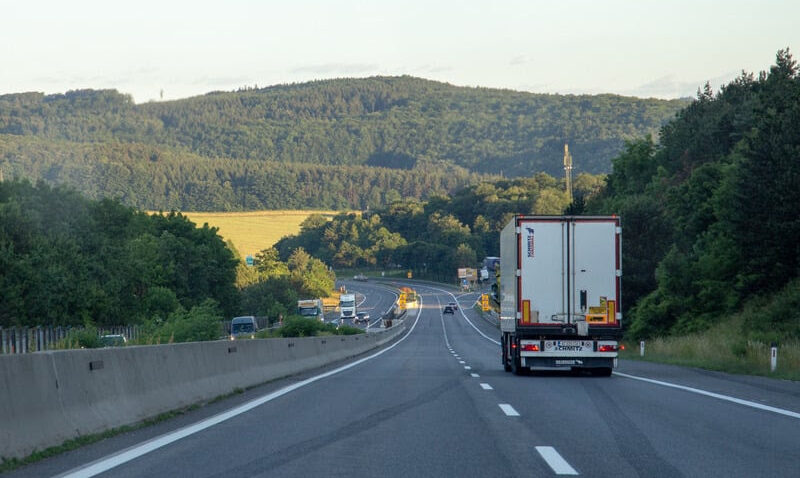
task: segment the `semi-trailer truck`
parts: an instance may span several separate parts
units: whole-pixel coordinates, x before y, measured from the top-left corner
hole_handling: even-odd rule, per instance
[[[504,369],[519,375],[532,370],[587,370],[598,375],[610,376],[617,362],[619,340],[622,333],[622,315],[620,310],[621,254],[621,222],[618,216],[538,216],[516,215],[501,231],[500,295],[501,353]]]

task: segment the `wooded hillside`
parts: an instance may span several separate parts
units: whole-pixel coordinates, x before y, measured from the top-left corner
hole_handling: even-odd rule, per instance
[[[613,95],[585,96],[536,94],[480,88],[466,88],[409,77],[376,77],[365,79],[342,79],[228,92],[217,92],[183,100],[135,105],[129,96],[110,90],[83,90],[54,95],[27,93],[0,96],[0,168],[6,176],[68,184],[95,196],[121,197],[127,204],[154,209],[206,209],[217,210],[274,209],[294,207],[323,208],[360,208],[388,204],[400,197],[426,198],[437,193],[449,193],[481,179],[476,175],[531,176],[538,172],[561,175],[564,143],[569,143],[578,172],[601,173],[610,171],[611,159],[623,149],[624,141],[655,133],[688,101],[627,98]]]

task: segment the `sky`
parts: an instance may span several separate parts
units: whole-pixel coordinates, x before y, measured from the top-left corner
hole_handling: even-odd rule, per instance
[[[292,83],[331,78],[408,75],[459,85],[499,88],[540,93],[579,94],[609,93],[656,98],[695,97],[698,88],[708,81],[715,90],[744,72],[758,73],[774,64],[776,51],[788,47],[800,60],[800,1],[682,0],[491,0],[323,1],[299,0],[264,1],[248,0],[206,1],[138,0],[134,2],[72,0],[68,1],[0,0],[0,94],[36,91],[52,94],[77,89],[114,89],[132,96],[136,103],[184,98],[214,91]]]

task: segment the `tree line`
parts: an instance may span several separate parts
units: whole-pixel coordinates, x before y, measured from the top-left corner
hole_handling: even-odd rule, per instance
[[[457,267],[475,267],[484,256],[499,256],[499,232],[513,214],[560,214],[571,204],[562,181],[541,173],[531,178],[502,179],[482,182],[461,189],[451,196],[436,196],[426,201],[408,199],[361,214],[343,213],[329,221],[322,215],[312,215],[303,222],[299,234],[284,238],[274,246],[278,257],[287,258],[296,250],[304,250],[335,268],[364,268],[387,269],[399,267],[413,271],[417,277],[429,277],[448,281],[455,280]],[[575,182],[575,194],[586,199],[596,195],[603,184],[603,177],[580,173]]]
[[[52,184],[62,184],[81,191],[89,198],[115,198],[127,205],[146,210],[227,211],[278,209],[308,209],[363,210],[389,204],[402,198],[426,199],[435,194],[449,194],[466,185],[491,176],[470,173],[463,168],[445,164],[410,170],[358,165],[339,166],[252,160],[216,159],[145,144],[116,142],[100,143],[79,143],[25,136],[0,135],[0,170],[6,178],[37,178]]]
[[[760,321],[744,324],[742,335],[768,341],[800,335],[799,294],[800,252],[800,148],[800,77],[797,65],[788,50],[780,50],[770,70],[756,75],[745,73],[716,93],[707,86],[674,120],[663,127],[658,143],[649,136],[630,143],[613,162],[613,173],[608,176],[605,189],[586,206],[589,212],[621,214],[625,239],[623,259],[623,305],[631,322],[629,332],[635,338],[687,333],[707,328],[747,306],[762,308]]]
[[[158,342],[218,339],[220,331],[219,322],[237,315],[267,316],[273,321],[296,314],[296,301],[300,298],[325,297],[333,290],[335,277],[327,265],[300,249],[295,250],[283,261],[267,252],[257,255],[255,267],[246,267],[231,246],[225,243],[214,228],[196,225],[179,213],[146,214],[112,199],[92,200],[71,189],[15,180],[0,182],[0,327],[18,327],[42,325],[87,327],[79,341],[97,343],[95,327],[137,324],[148,342]]]

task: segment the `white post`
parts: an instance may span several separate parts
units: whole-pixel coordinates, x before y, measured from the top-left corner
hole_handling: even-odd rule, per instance
[[[775,371],[777,367],[777,345],[776,343],[772,343],[771,350],[771,359],[770,364],[771,372],[775,372]]]
[[[643,340],[641,341],[640,342],[640,356],[643,357],[644,357],[645,353],[645,341]]]

